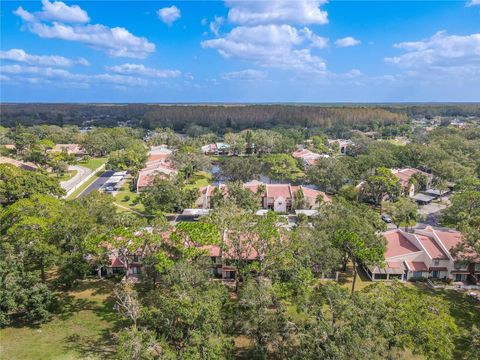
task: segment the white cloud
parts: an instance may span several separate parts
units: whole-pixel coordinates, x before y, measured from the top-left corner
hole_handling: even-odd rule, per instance
[[[404,42],[393,45],[397,48],[405,50],[405,54],[398,56],[385,58],[385,61],[405,68],[454,68],[463,67],[468,70],[469,67],[480,69],[480,33],[462,36],[460,35],[447,35],[445,31],[440,31],[429,38],[421,41],[411,42]]]
[[[262,71],[250,69],[245,70],[230,72],[222,74],[222,79],[227,80],[231,80],[252,81],[264,79],[268,76],[267,75],[266,73]]]
[[[210,22],[209,27],[211,32],[217,36],[219,35],[219,31],[224,21],[224,18],[219,16],[215,16],[213,21]]]
[[[327,2],[323,0],[299,0],[295,1],[287,0],[263,1],[235,1],[229,0],[225,3],[230,9],[228,15],[228,21],[244,25],[273,24],[283,24],[287,23],[304,25],[311,24],[324,24],[328,23],[328,16],[327,12],[320,9],[320,5]]]
[[[50,21],[56,21],[68,23],[68,22],[77,23],[86,23],[90,21],[87,12],[82,9],[77,5],[69,6],[62,2],[58,1],[50,2],[47,0],[42,0],[42,12],[38,14],[41,18]]]
[[[324,37],[319,36],[313,33],[310,29],[304,27],[303,31],[305,35],[306,38],[311,42],[310,46],[313,47],[322,49],[328,47],[328,45],[329,39]]]
[[[170,6],[172,7],[167,7],[157,10],[157,14],[161,21],[170,26],[171,25],[182,16],[179,9],[175,6]]]
[[[349,47],[359,45],[361,42],[358,40],[352,37],[348,36],[337,40],[335,41],[335,45],[338,47]]]
[[[19,7],[14,13],[23,19],[26,23],[28,30],[43,38],[59,39],[78,42],[82,43],[104,52],[111,56],[118,57],[145,58],[155,50],[155,45],[143,37],[138,37],[130,33],[127,29],[120,27],[111,28],[100,24],[81,24],[67,25],[63,23],[64,22],[73,22],[75,18],[77,22],[82,19],[88,21],[88,14],[78,7],[86,15],[82,17],[82,13],[77,10],[68,12],[61,15],[50,9],[48,13],[51,18],[59,21],[46,21],[45,11],[38,13],[32,14]],[[56,6],[55,9],[65,7],[72,9],[61,2],[47,3]],[[61,20],[62,15],[63,16],[63,22]]]
[[[480,5],[480,0],[471,0],[466,3],[466,7],[477,6],[475,5]]]
[[[129,86],[144,86],[148,85],[148,81],[137,77],[106,73],[102,74],[80,74],[72,73],[66,70],[49,67],[26,66],[17,64],[15,65],[6,65],[0,67],[0,72],[3,74],[10,74],[10,80],[19,79],[25,79],[31,82],[33,81],[38,84],[45,83],[51,83],[59,85],[72,84],[89,84],[93,83],[98,84],[109,84]]]
[[[11,49],[7,51],[0,51],[0,59],[24,63],[32,65],[45,66],[69,67],[75,65],[89,66],[89,62],[84,58],[72,59],[61,56],[53,55],[34,55],[26,53],[23,49]]]
[[[305,72],[316,73],[323,73],[326,68],[325,62],[320,58],[311,54],[310,49],[302,48],[298,47],[306,42],[311,35],[308,29],[303,29],[299,30],[289,25],[257,25],[259,26],[249,27],[240,26],[235,28],[224,37],[215,39],[207,40],[201,42],[202,47],[217,49],[220,54],[226,58],[234,58],[252,62],[261,66],[285,69],[292,69]]]
[[[36,21],[36,17],[31,13],[25,10],[24,10],[21,6],[17,8],[13,13],[18,16],[23,20],[26,22],[31,22]]]
[[[134,64],[126,63],[124,64],[106,68],[110,71],[118,74],[131,75],[139,75],[148,77],[163,78],[172,78],[180,76],[181,72],[178,70],[160,70],[152,68],[146,67],[142,64]]]
[[[348,78],[352,78],[361,76],[363,75],[361,71],[357,69],[351,69],[351,70],[344,74],[342,75]]]

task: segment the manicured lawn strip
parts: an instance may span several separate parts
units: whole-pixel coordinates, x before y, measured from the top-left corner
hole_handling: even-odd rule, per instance
[[[67,197],[67,200],[71,200],[76,198],[77,197],[89,186],[99,177],[101,176],[103,172],[101,171],[99,171],[99,172],[95,174],[87,181],[80,187]]]
[[[110,298],[112,285],[108,280],[94,280],[83,281],[72,291],[59,294],[59,311],[55,313],[50,321],[37,327],[23,326],[19,324],[0,330],[0,358],[14,360],[61,359],[114,359],[114,336],[116,327],[121,325]]]
[[[184,187],[187,189],[195,189],[195,188],[199,189],[206,186],[211,183],[212,179],[212,174],[206,172],[200,171],[201,172],[196,172],[189,180],[189,184],[188,184]]]
[[[97,169],[98,167],[107,162],[108,158],[106,157],[102,157],[104,158],[92,158],[85,162],[81,161],[79,161],[78,165],[83,166],[92,170],[93,171]]]

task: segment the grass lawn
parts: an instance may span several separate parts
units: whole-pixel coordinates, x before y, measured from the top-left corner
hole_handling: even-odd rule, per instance
[[[196,172],[189,180],[189,184],[184,187],[188,189],[193,189],[197,188],[198,189],[202,187],[204,187],[211,183],[212,178],[212,174],[207,172],[199,171],[201,172]]]
[[[77,174],[77,170],[69,170],[59,177],[58,174],[53,173],[49,173],[49,177],[56,178],[60,182],[66,181],[70,179],[76,175]]]
[[[104,158],[91,158],[87,161],[80,161],[79,160],[78,165],[83,166],[92,170],[93,171],[97,169],[98,167],[107,162],[108,158],[106,157],[102,157]]]
[[[144,211],[144,207],[142,203],[135,204],[135,200],[139,197],[139,194],[131,191],[130,188],[131,181],[134,179],[129,179],[125,181],[121,188],[114,197],[116,203],[124,207],[127,207],[135,211],[141,212]],[[123,210],[122,208],[119,208],[119,212]]]
[[[80,187],[67,197],[67,200],[72,200],[79,196],[85,189],[89,186],[99,177],[100,177],[103,172],[101,171],[95,174],[87,181]]]
[[[22,326],[20,323],[0,330],[0,359],[25,360],[54,359],[58,360],[87,359],[114,359],[114,335],[116,327],[121,325],[113,308],[113,303],[109,297],[112,289],[112,283],[106,280],[91,280],[82,281],[73,291],[59,294],[59,310],[50,321],[37,327]]]
[[[339,272],[339,284],[348,289],[351,290],[353,279],[353,266],[350,262],[347,268],[347,272]],[[355,291],[360,291],[370,285],[374,283],[369,280],[363,269],[359,269],[357,276],[355,287]]]

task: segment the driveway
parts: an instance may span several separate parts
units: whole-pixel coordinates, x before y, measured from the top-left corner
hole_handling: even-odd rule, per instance
[[[67,192],[78,184],[91,174],[92,170],[88,169],[88,168],[77,165],[72,165],[68,167],[68,171],[74,170],[78,171],[77,172],[72,178],[66,181],[64,181],[60,183],[61,187],[67,191]]]
[[[432,226],[438,226],[439,224],[438,222],[441,211],[449,206],[450,206],[450,202],[448,198],[444,196],[441,203],[437,202],[433,202],[424,206],[420,207],[418,210],[418,214],[425,216],[424,224]]]

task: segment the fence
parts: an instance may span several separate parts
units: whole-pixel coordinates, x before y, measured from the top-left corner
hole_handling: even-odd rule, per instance
[[[100,171],[105,169],[105,165],[107,165],[105,163],[101,165],[98,168],[93,171],[87,176],[83,179],[77,184],[66,192],[66,195],[64,195],[64,199],[65,198],[69,196],[93,177],[94,175]]]

